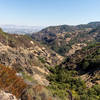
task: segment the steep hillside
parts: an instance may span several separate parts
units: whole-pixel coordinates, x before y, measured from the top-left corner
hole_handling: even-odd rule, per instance
[[[43,84],[48,85],[48,81],[45,79],[45,75],[49,74],[48,73],[48,69],[46,69],[50,66],[54,66],[60,63],[63,59],[63,58],[64,57],[60,56],[51,50],[46,47],[41,45],[38,43],[34,41],[32,41],[32,39],[27,36],[23,35],[10,35],[6,33],[4,33],[1,29],[0,31],[0,64],[2,64],[6,66],[9,66],[13,68],[18,72],[22,74],[28,74],[34,78],[36,80],[40,82],[38,83],[45,85]]]
[[[84,79],[88,87],[90,87],[95,84],[100,84],[100,43],[95,43],[97,44],[93,44],[87,47],[86,47],[80,51],[78,51],[74,54],[69,57],[68,56],[65,60],[60,66],[66,67],[66,69],[71,70],[75,70],[79,72],[79,75],[82,76],[80,77]]]
[[[54,99],[52,100],[58,100],[54,98],[56,97],[53,97],[51,93],[45,88],[47,87],[37,84],[29,84],[25,81],[24,77],[23,77],[17,73],[14,69],[1,65],[0,66],[0,100],[50,100]]]
[[[76,100],[99,100],[100,98],[100,90],[99,92],[100,86],[100,43],[96,43],[96,44],[91,45],[87,47],[86,47],[80,51],[78,51],[74,54],[66,58],[64,62],[58,66],[54,68],[50,69],[51,74],[50,75],[48,78],[48,79],[50,82],[50,84],[48,88],[52,91],[53,94],[58,96],[64,100],[68,97],[69,91],[71,94],[70,98],[72,98]]]
[[[95,28],[91,31],[88,33],[98,42],[100,42],[100,26],[96,27],[98,28]]]
[[[0,89],[5,90],[3,91],[9,92],[16,96],[18,98],[19,98],[24,90],[27,86],[27,84],[21,79],[22,78],[17,76],[17,72],[13,69],[11,69],[11,68],[0,65]]]
[[[91,22],[91,23],[84,25],[71,26],[65,25],[58,26],[48,27],[44,29],[37,33],[34,33],[32,36],[32,38],[38,41],[39,41],[44,44],[48,45],[51,49],[55,51],[61,55],[65,56],[66,55],[70,55],[77,50],[81,49],[83,47],[87,45],[87,43],[93,42],[93,41],[97,40],[99,33],[96,32],[96,29],[99,25],[100,27],[100,22]],[[96,34],[95,36],[90,32],[93,32],[94,30],[94,34]],[[71,48],[72,50],[73,51],[71,52],[70,50],[69,54],[68,52]],[[76,46],[76,48],[73,48],[73,46]],[[78,48],[79,48],[79,49],[75,49]]]
[[[8,92],[14,95],[18,98],[19,98],[20,96],[21,100],[34,100],[34,98],[37,100],[39,99],[44,100],[52,100],[53,97],[54,99],[55,100],[56,100],[56,98],[52,96],[52,94],[44,87],[49,85],[49,81],[46,78],[49,73],[48,67],[53,67],[61,63],[63,59],[63,57],[59,55],[45,46],[35,41],[34,41],[29,37],[25,35],[20,35],[8,34],[2,31],[2,29],[0,29],[0,64],[3,64],[1,65],[0,66],[0,87],[1,85],[0,89],[2,90],[1,95],[1,98],[5,98],[2,95],[2,94],[7,95],[7,98],[9,98],[9,94],[5,93]],[[24,84],[26,85],[25,90],[23,93],[23,88],[20,87]],[[19,77],[21,81],[18,81],[18,85],[16,82],[17,81],[16,79],[18,78],[19,80]],[[15,82],[15,83],[12,83],[12,80],[16,81]],[[5,82],[5,84],[2,83]],[[22,90],[20,90],[21,88]]]

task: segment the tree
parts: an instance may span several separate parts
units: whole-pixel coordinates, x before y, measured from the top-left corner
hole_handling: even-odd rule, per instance
[[[82,67],[85,71],[89,66],[89,62],[85,61],[82,65]]]

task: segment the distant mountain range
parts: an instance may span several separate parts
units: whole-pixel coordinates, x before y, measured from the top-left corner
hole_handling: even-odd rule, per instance
[[[12,25],[0,25],[0,26],[3,30],[5,32],[15,34],[30,34],[34,32],[37,32],[44,28],[43,26],[26,26]]]

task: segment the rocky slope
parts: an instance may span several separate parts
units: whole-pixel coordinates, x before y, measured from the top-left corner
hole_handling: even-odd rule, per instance
[[[49,100],[50,96],[48,96],[49,92],[49,91],[44,87],[49,85],[49,81],[46,78],[49,72],[48,67],[52,67],[57,65],[58,64],[62,62],[63,58],[63,57],[51,50],[45,46],[44,46],[37,42],[32,40],[31,38],[25,35],[20,35],[8,34],[2,31],[2,29],[0,29],[0,64],[4,65],[4,69],[6,66],[15,70],[17,76],[21,77],[28,86],[28,91],[26,88],[26,91],[21,98],[21,100],[35,100],[32,98],[42,98],[41,100],[44,100],[43,98],[42,95],[47,96],[44,98],[49,98],[45,100]],[[33,93],[31,96],[27,96],[31,94],[29,94],[29,90],[34,92]],[[40,88],[39,92],[40,93],[36,92],[36,89]],[[46,93],[45,91],[47,91],[47,95]],[[4,78],[3,75],[2,78]],[[21,85],[17,86],[20,87],[20,86]],[[31,99],[28,98],[30,97]]]
[[[35,79],[40,82],[38,83],[44,84],[48,84],[48,83],[45,78],[44,76],[48,74],[48,70],[47,67],[50,66],[54,66],[60,63],[63,59],[64,58],[60,56],[51,50],[46,48],[47,47],[44,47],[38,43],[34,41],[26,36],[20,35],[10,35],[5,33],[1,31],[0,34],[0,63],[6,66],[10,66],[17,70],[19,72],[23,72],[28,74],[35,78]]]

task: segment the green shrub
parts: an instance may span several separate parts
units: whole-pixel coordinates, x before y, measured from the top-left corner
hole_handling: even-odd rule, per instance
[[[46,62],[45,58],[38,56],[38,58],[42,63],[46,63]]]
[[[82,65],[82,67],[85,71],[89,66],[89,62],[85,61]]]

